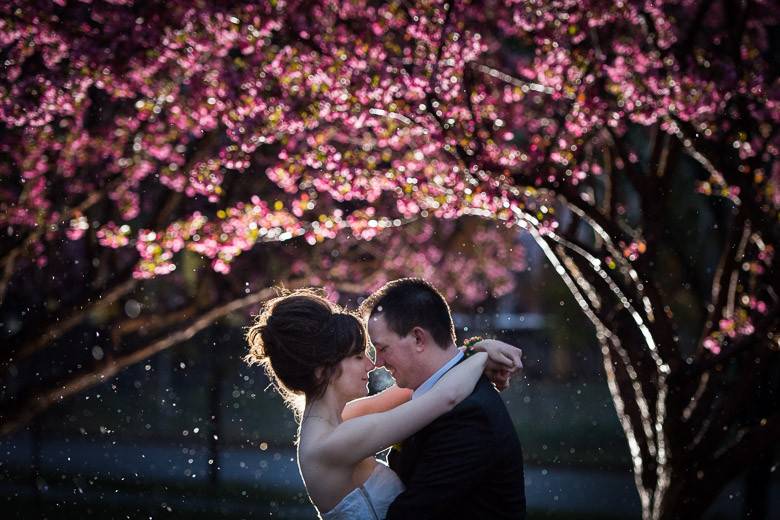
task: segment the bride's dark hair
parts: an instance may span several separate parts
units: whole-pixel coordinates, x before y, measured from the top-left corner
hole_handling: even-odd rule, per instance
[[[322,395],[331,379],[338,376],[338,363],[347,357],[365,351],[367,336],[363,324],[357,317],[325,299],[320,291],[312,289],[300,289],[285,293],[266,302],[245,336],[249,345],[249,352],[243,359],[248,363],[262,365],[277,390],[296,413],[300,412],[300,398],[315,399]]]

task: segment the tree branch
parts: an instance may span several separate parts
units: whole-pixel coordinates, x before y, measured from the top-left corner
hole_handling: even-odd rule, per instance
[[[534,227],[530,227],[530,232],[565,283],[586,315],[595,326],[602,345],[602,351],[608,384],[618,416],[627,438],[632,457],[637,487],[644,505],[649,504],[651,493],[647,492],[654,480],[655,470],[654,462],[656,453],[655,434],[650,419],[649,409],[629,356],[623,347],[617,334],[607,327],[601,317],[603,306],[600,300],[594,295],[591,287],[583,285],[585,282],[574,262],[570,260],[562,245],[554,243],[548,244],[550,237],[541,236]]]
[[[262,302],[275,294],[275,288],[267,288],[250,295],[228,302],[201,314],[188,325],[146,345],[124,354],[110,358],[90,371],[73,376],[62,381],[55,385],[12,406],[7,405],[0,412],[0,436],[9,434],[28,422],[33,418],[56,403],[72,395],[109,380],[124,368],[144,360],[170,347],[187,340],[217,320],[237,310]]]
[[[740,205],[734,223],[730,226],[729,233],[725,244],[713,279],[708,316],[701,333],[697,350],[697,357],[701,357],[707,351],[704,347],[704,341],[718,325],[720,318],[726,314],[724,310],[733,296],[729,295],[734,291],[726,290],[726,288],[733,285],[732,278],[739,274],[738,270],[744,255],[747,238],[750,234],[751,226],[746,216],[744,205]]]
[[[8,354],[14,359],[24,359],[40,351],[80,323],[92,312],[98,309],[112,304],[136,288],[139,281],[133,278],[128,278],[119,283],[103,294],[99,294],[90,298],[89,303],[75,308],[66,316],[53,320],[52,324],[41,331],[37,331],[33,337]]]
[[[755,425],[740,431],[735,442],[719,451],[713,459],[710,465],[713,471],[723,472],[727,475],[734,475],[777,445],[777,440],[780,436],[780,413],[774,413],[763,418]]]
[[[685,38],[679,39],[672,49],[676,57],[678,62],[684,66],[684,59],[692,55],[691,51],[693,43],[712,4],[714,0],[702,0],[697,7],[696,14],[692,17],[692,21],[690,26],[686,32]]]
[[[147,335],[164,328],[181,323],[191,316],[195,315],[198,310],[198,305],[194,303],[183,308],[164,314],[154,314],[130,319],[120,322],[113,326],[111,331],[112,343],[116,346],[120,345],[123,337],[140,331],[142,335]]]
[[[39,239],[45,230],[45,226],[39,224],[22,242],[5,253],[0,259],[0,263],[3,267],[3,276],[0,280],[0,305],[2,305],[8,285],[14,273],[14,269],[16,262],[23,253],[30,248],[35,241]],[[61,221],[68,222],[77,215],[81,214],[93,206],[104,198],[109,190],[118,183],[119,177],[116,177],[102,190],[90,193],[83,201],[76,206],[71,208],[65,208],[62,212]]]

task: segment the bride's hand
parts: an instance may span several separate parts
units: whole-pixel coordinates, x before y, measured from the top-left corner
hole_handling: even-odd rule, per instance
[[[486,339],[478,342],[473,345],[474,350],[483,351],[488,354],[488,361],[485,370],[485,374],[496,387],[498,390],[502,391],[508,388],[510,379],[522,366],[522,350],[504,342],[492,339]]]

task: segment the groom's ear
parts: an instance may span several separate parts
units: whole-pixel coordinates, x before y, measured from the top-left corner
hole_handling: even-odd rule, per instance
[[[421,352],[425,349],[427,342],[427,338],[425,330],[418,326],[413,328],[411,332],[413,336],[414,340],[414,347],[416,352]]]

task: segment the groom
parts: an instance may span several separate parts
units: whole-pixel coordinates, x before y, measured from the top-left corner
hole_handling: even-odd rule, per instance
[[[386,520],[418,519],[452,519],[456,518],[525,519],[525,507],[523,461],[521,447],[506,407],[492,384],[483,375],[473,393],[448,413],[442,416],[392,450],[389,457],[390,466],[400,477],[406,488],[391,505]],[[376,365],[385,367],[393,376],[399,386],[414,390],[412,400],[427,392],[439,378],[462,359],[463,355],[456,347],[453,321],[446,301],[432,285],[421,279],[400,279],[389,283],[368,298],[361,308],[367,318],[369,335],[376,350]]]

